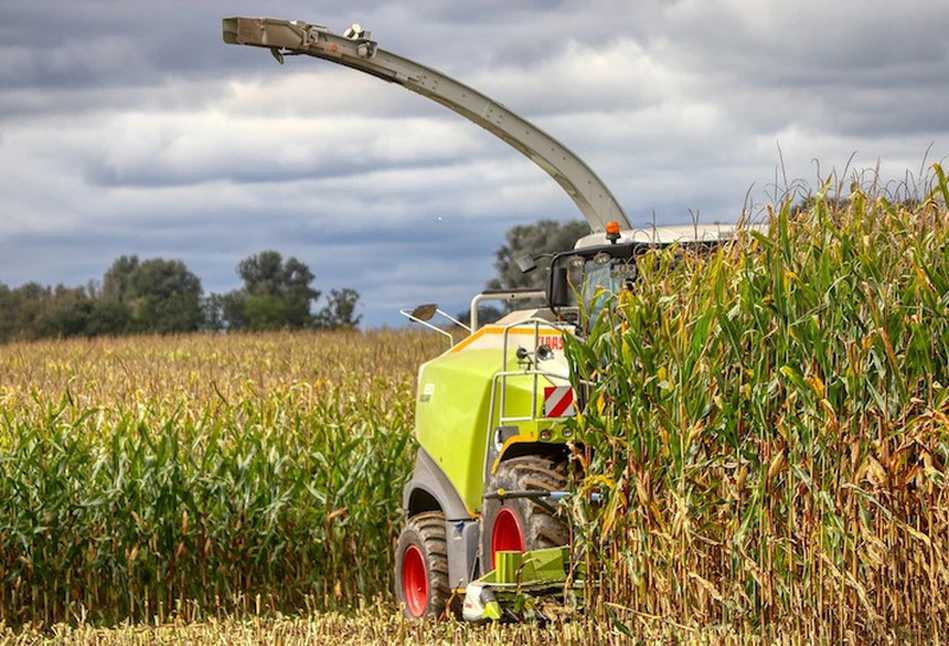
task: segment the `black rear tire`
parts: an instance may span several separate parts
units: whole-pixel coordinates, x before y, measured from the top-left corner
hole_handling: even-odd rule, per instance
[[[566,545],[569,541],[569,529],[562,513],[558,512],[558,504],[549,500],[525,498],[515,498],[507,500],[486,499],[482,511],[481,552],[481,569],[484,574],[494,569],[494,553],[503,549],[529,551]],[[567,484],[567,460],[545,456],[530,455],[513,458],[500,463],[497,470],[488,481],[486,491],[493,493],[500,489],[508,491],[564,491]]]
[[[448,562],[446,540],[446,527],[444,514],[438,510],[419,514],[408,519],[399,539],[396,554],[395,584],[397,597],[407,618],[414,621],[440,618],[445,614],[452,597],[448,576]],[[454,613],[454,607],[449,611]]]

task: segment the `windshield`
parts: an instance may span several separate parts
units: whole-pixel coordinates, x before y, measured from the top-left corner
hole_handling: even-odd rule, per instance
[[[636,278],[636,266],[635,259],[631,257],[615,257],[604,250],[592,256],[575,255],[560,259],[566,266],[569,285],[569,297],[570,305],[577,305],[576,298],[580,299],[591,320],[597,317],[611,295],[616,295],[624,288],[630,288]]]

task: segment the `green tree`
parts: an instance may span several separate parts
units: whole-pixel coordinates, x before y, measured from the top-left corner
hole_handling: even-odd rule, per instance
[[[134,332],[170,333],[197,331],[201,327],[204,316],[201,305],[202,289],[200,279],[188,269],[183,261],[158,258],[140,261],[136,255],[119,257],[105,274],[103,281],[103,301],[125,305],[130,311],[130,320],[125,322],[125,327]],[[98,325],[119,324],[123,318],[120,308],[112,307],[96,320]]]
[[[6,285],[0,282],[0,342],[6,342],[13,339],[15,332],[15,319],[14,314],[16,306],[16,300],[13,291]]]
[[[68,337],[85,335],[89,318],[95,306],[94,302],[87,294],[83,287],[69,288],[59,283],[55,289],[46,291],[41,322],[35,331],[38,336],[47,337]]]
[[[297,330],[313,325],[312,306],[321,293],[311,287],[315,277],[306,264],[292,256],[285,260],[278,251],[266,250],[241,260],[237,267],[237,272],[244,284],[240,290],[235,290],[221,297],[220,304],[222,319],[228,329],[244,329],[256,331],[288,328]]]
[[[105,273],[103,279],[103,299],[121,302],[126,302],[131,300],[136,296],[134,284],[135,280],[134,276],[139,266],[139,260],[137,255],[126,256],[122,255],[113,261],[112,265]]]
[[[294,257],[289,257],[284,264],[283,278],[285,286],[286,312],[288,327],[296,329],[306,327],[312,323],[311,306],[320,296],[320,292],[311,288],[311,284],[315,278],[309,267]]]
[[[225,328],[229,330],[239,330],[247,328],[248,322],[245,310],[247,295],[245,291],[241,289],[239,290],[234,290],[221,296],[222,319]]]
[[[224,316],[224,303],[227,295],[213,293],[201,301],[202,319],[202,330],[209,332],[218,332],[226,329],[226,322]]]
[[[126,304],[115,301],[100,299],[94,300],[94,306],[87,319],[85,334],[89,336],[115,336],[129,333],[132,323],[132,311]]]
[[[341,329],[355,329],[363,316],[354,314],[361,296],[354,289],[344,288],[340,290],[331,289],[327,297],[327,303],[316,316],[314,324],[318,329],[334,330]]]
[[[14,332],[13,337],[26,340],[40,338],[42,334],[42,330],[44,323],[44,318],[52,290],[49,286],[44,286],[36,282],[29,282],[13,290],[13,300],[14,308],[11,313],[12,325]]]
[[[0,339],[5,341],[38,338],[38,331],[43,319],[43,311],[50,289],[34,282],[15,288],[10,288],[5,285],[0,284]]]
[[[259,294],[247,296],[244,305],[244,314],[246,321],[246,329],[250,331],[269,331],[283,329],[289,327],[287,300],[280,296],[272,294]]]
[[[276,295],[282,294],[285,288],[284,277],[284,266],[282,255],[274,250],[266,250],[242,260],[238,263],[237,270],[238,274],[244,282],[244,290],[251,295],[269,294]]]
[[[168,260],[157,258],[142,262],[133,275],[133,287],[136,299],[133,309],[134,313],[134,324],[138,331],[166,333],[197,331],[202,323],[201,297],[203,292],[199,278],[189,270],[181,260]]]

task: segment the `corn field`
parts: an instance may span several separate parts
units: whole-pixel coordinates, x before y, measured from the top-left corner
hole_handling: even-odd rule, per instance
[[[300,639],[308,644],[350,633],[357,642],[574,643],[644,640],[681,643],[938,642],[949,637],[949,185],[935,166],[931,193],[914,202],[897,202],[875,187],[854,186],[847,202],[829,198],[825,191],[804,211],[789,202],[768,209],[769,232],[748,231],[710,255],[680,249],[647,252],[634,290],[615,295],[583,342],[568,341],[567,350],[579,378],[592,382],[585,408],[575,420],[579,469],[569,510],[576,556],[587,571],[586,618],[547,633],[536,628],[416,628],[390,616],[395,612],[308,615],[391,598],[393,547],[401,524],[401,490],[416,454],[411,434],[417,365],[445,349],[440,337],[416,332],[232,335],[53,342],[0,346],[0,626],[59,627],[70,643],[108,643],[123,630],[142,640],[160,639],[162,622],[211,621],[196,628],[167,625],[170,635],[208,642]],[[101,634],[88,626],[141,620],[159,628],[132,628]],[[603,503],[593,505],[587,493],[602,493]]]
[[[585,448],[577,453],[588,469],[578,488],[604,491],[608,502],[596,510],[580,500],[574,506],[576,540],[598,585],[589,590],[588,604],[620,622],[647,616],[688,626],[726,624],[764,630],[772,628],[829,642],[916,641],[945,638],[949,617],[949,296],[949,188],[940,167],[935,167],[932,193],[916,203],[894,204],[880,190],[856,188],[843,204],[820,193],[809,210],[797,211],[788,204],[769,210],[770,234],[750,231],[709,257],[672,249],[643,256],[636,290],[619,295],[595,323],[588,344],[571,343],[568,349],[582,376],[597,381],[577,428]]]
[[[9,625],[73,620],[80,616],[96,623],[196,615],[208,608],[295,610],[309,606],[343,607],[392,589],[390,560],[401,520],[401,487],[413,463],[415,450],[411,443],[412,403],[418,364],[443,350],[443,343],[430,335],[380,331],[375,333],[153,338],[36,343],[0,347],[0,617]]]

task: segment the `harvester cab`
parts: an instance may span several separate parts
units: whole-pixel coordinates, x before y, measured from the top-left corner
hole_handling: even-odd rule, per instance
[[[734,227],[653,227],[634,229],[609,189],[585,163],[560,142],[493,99],[437,71],[383,49],[357,24],[338,35],[319,25],[262,18],[225,18],[224,42],[268,48],[281,64],[287,56],[306,55],[336,63],[403,86],[452,110],[500,138],[548,173],[567,192],[591,227],[591,233],[551,259],[546,290],[488,290],[472,298],[469,327],[430,304],[402,312],[409,319],[450,337],[450,349],[419,367],[415,429],[419,446],[414,471],[404,490],[405,524],[396,547],[395,590],[408,618],[421,619],[461,613],[469,621],[540,612],[523,599],[557,594],[573,604],[580,580],[566,586],[570,567],[569,528],[559,502],[567,497],[573,427],[568,423],[580,404],[573,387],[571,369],[564,352],[565,339],[582,331],[578,312],[596,308],[603,292],[615,292],[636,280],[638,256],[647,249],[670,244],[715,243],[732,235]],[[514,310],[495,323],[479,326],[478,305],[489,299],[513,304],[539,301],[546,305]],[[456,344],[451,333],[430,321],[439,314],[468,333]],[[534,261],[525,258],[521,269],[529,270]]]

